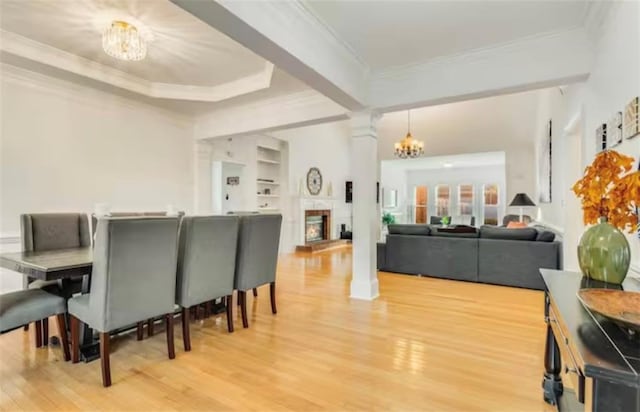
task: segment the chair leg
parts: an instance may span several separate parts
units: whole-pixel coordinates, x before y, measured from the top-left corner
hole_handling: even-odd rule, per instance
[[[69,362],[70,358],[69,341],[68,339],[65,318],[65,314],[56,314],[58,330],[60,335],[61,345],[63,350],[64,360]]]
[[[275,281],[270,283],[270,296],[272,313],[277,315],[276,298],[276,288]]]
[[[137,336],[137,340],[139,341],[143,340],[143,335],[144,335],[143,331],[144,321],[143,323],[142,321],[137,323],[137,332],[136,330]]]
[[[182,307],[181,315],[183,340],[184,351],[191,351],[190,328],[189,322],[190,320],[190,309]]]
[[[48,346],[49,334],[49,320],[50,319],[46,318],[42,320],[42,338],[43,346]]]
[[[71,349],[71,353],[72,363],[79,363],[79,320],[75,316],[71,315],[70,316],[71,344],[72,348]]]
[[[154,319],[152,318],[147,320],[147,327],[148,337],[150,337],[154,335]]]
[[[173,323],[174,320],[173,313],[165,315],[166,325],[166,335],[167,339],[168,355],[169,359],[175,359],[174,332],[174,327]]]
[[[42,347],[42,322],[40,321],[36,321],[35,324],[35,332],[36,348],[38,348]]]
[[[103,386],[107,387],[111,386],[110,357],[110,337],[108,332],[100,332],[100,351],[101,365]]]
[[[231,294],[226,296],[225,300],[226,306],[226,312],[228,328],[228,332],[231,333],[234,331],[233,319],[232,316],[233,294]]]
[[[240,302],[240,306],[243,325],[244,328],[248,328],[247,308],[246,297],[246,291],[238,291],[238,298]]]
[[[258,293],[257,288],[253,288],[253,296],[256,297],[258,296]]]
[[[25,324],[23,327],[24,332],[25,331],[28,331],[29,329],[29,324]]]

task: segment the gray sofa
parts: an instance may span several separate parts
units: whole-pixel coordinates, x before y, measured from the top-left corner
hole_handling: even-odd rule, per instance
[[[532,228],[513,229],[491,226],[483,226],[474,233],[440,233],[435,225],[389,225],[389,232],[385,243],[377,243],[377,264],[379,270],[384,271],[427,276],[450,279],[544,290],[544,284],[539,272],[540,268],[562,269],[561,243],[556,241],[553,233]]]

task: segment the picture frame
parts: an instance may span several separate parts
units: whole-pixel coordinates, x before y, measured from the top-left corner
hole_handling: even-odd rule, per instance
[[[617,146],[623,142],[622,119],[622,112],[616,112],[607,123],[606,131],[607,137],[607,148],[611,148]]]
[[[606,122],[605,124],[601,124],[596,130],[596,138],[597,152],[599,152],[607,149],[608,148],[607,143],[607,127]]]
[[[227,181],[226,179],[227,185],[239,185],[239,176],[233,176],[231,177],[227,177]]]
[[[640,97],[635,97],[625,106],[624,115],[624,119],[623,138],[630,139],[640,134],[640,123],[639,119],[640,103]]]

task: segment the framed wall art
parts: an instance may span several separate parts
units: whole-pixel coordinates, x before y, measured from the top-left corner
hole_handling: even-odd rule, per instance
[[[597,152],[599,152],[607,149],[607,125],[605,124],[601,124],[596,130],[596,138]]]
[[[639,114],[639,105],[640,101],[639,97],[634,97],[626,106],[624,112],[624,120],[623,125],[624,127],[623,132],[624,138],[628,139],[632,138],[640,133]]]
[[[606,128],[607,134],[607,147],[610,148],[614,147],[622,143],[623,139],[622,128],[622,112],[617,112],[609,121]]]

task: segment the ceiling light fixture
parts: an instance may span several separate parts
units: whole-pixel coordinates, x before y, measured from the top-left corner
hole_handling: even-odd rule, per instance
[[[102,40],[103,49],[108,55],[121,60],[128,61],[139,61],[145,58],[147,53],[147,42],[138,29],[133,25],[125,21],[117,20],[112,22],[110,26],[106,28],[103,33]]]
[[[411,121],[410,115],[410,111],[411,110],[407,111],[408,119],[408,131],[405,137],[399,142],[395,143],[394,147],[396,156],[403,159],[408,158],[413,158],[420,157],[424,152],[424,143],[413,138],[410,131]]]

